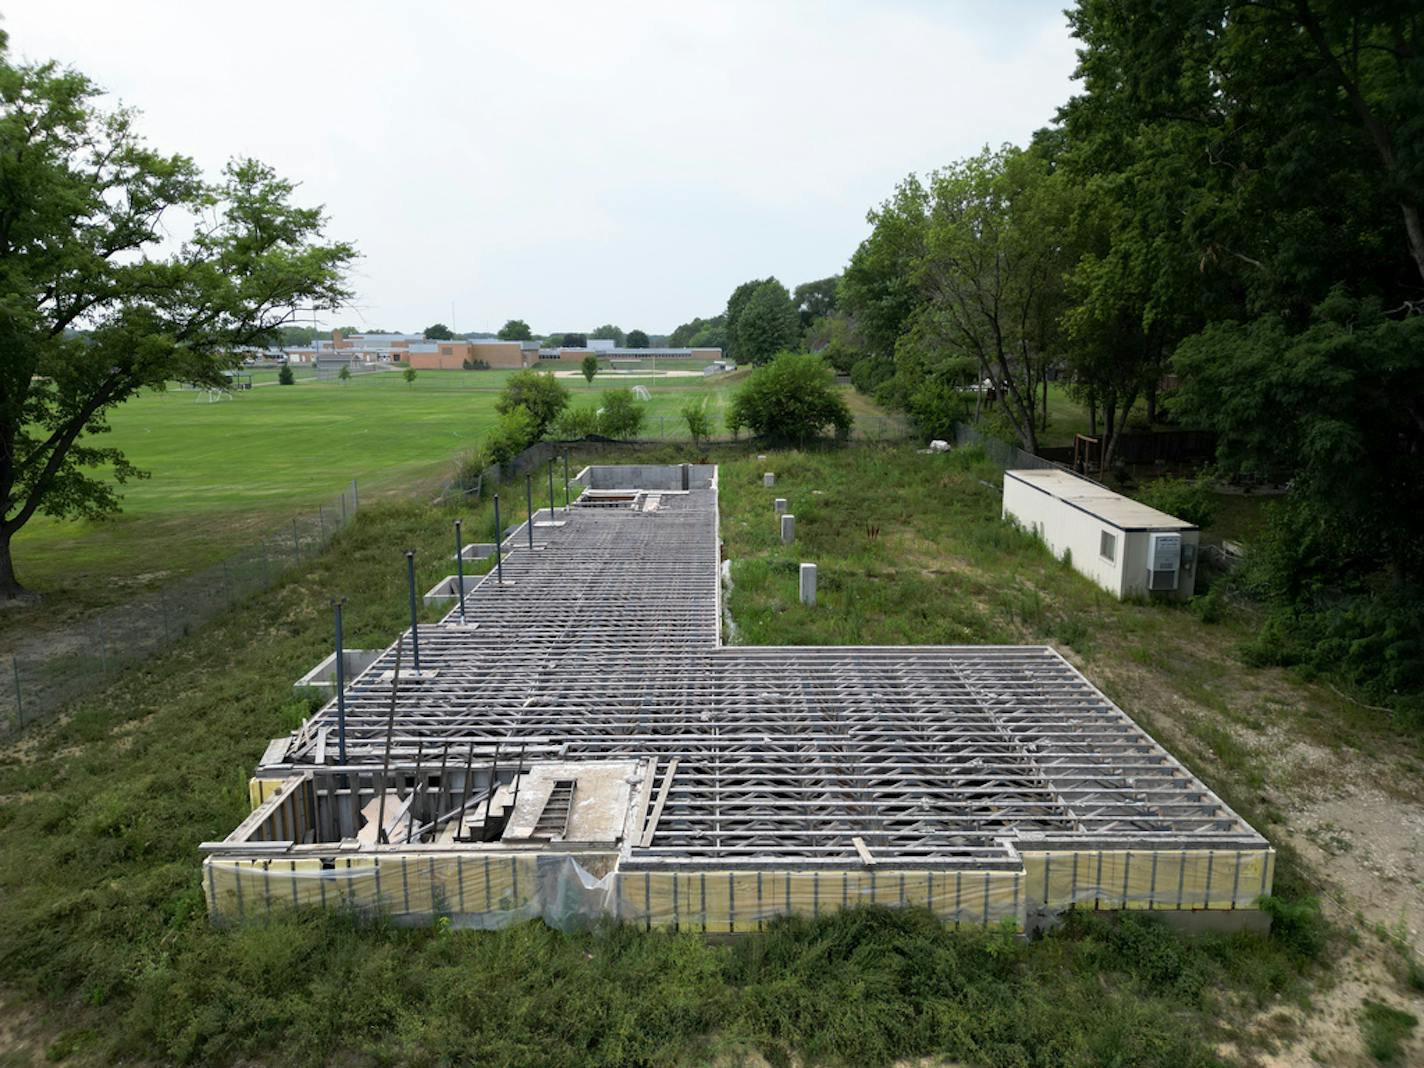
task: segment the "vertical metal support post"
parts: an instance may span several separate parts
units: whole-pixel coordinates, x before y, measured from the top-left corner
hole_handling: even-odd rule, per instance
[[[351,485],[352,485],[353,501],[353,511],[359,511],[359,493],[357,480],[353,479]]]
[[[495,494],[493,498],[495,526],[495,549],[497,580],[497,585],[503,587],[502,568],[502,528],[500,518],[499,495]]]
[[[554,460],[551,458],[548,465],[548,480],[550,521],[553,522],[555,518],[554,476]]]
[[[570,510],[570,488],[569,465],[569,453],[567,448],[565,448],[563,454],[564,481],[565,497],[565,511],[567,514]]]
[[[17,728],[23,727],[23,705],[21,689],[21,680],[18,665],[18,658],[12,653],[11,658],[15,693]]]
[[[527,521],[528,548],[532,551],[534,547],[534,537],[533,532],[535,519],[532,506],[532,474],[526,474],[526,499]]]
[[[343,640],[342,609],[346,598],[333,599],[335,634],[335,653],[339,760],[342,765],[347,764],[345,698],[345,674]]]
[[[301,560],[300,538],[299,535],[297,518],[294,516],[292,522],[292,529],[295,561],[299,564]]]
[[[326,542],[325,524],[324,517],[324,506],[319,505],[319,518],[320,544],[324,546]]]
[[[418,639],[418,617],[414,563],[416,549],[406,549],[405,554],[407,564],[409,608],[411,624],[412,655],[414,670],[420,671],[420,659]]]
[[[457,590],[459,610],[461,623],[466,622],[465,609],[465,592],[463,570],[463,560],[462,521],[458,518],[453,521],[457,553],[456,557],[457,569]],[[496,504],[496,514],[498,509]]]

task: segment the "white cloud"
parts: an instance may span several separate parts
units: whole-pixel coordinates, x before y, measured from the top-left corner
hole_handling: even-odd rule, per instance
[[[187,153],[214,172],[233,154],[255,155],[302,184],[302,197],[328,206],[331,234],[356,241],[364,257],[355,277],[362,317],[372,326],[415,330],[456,310],[457,328],[495,328],[508,317],[525,318],[538,330],[588,328],[607,320],[660,333],[693,316],[715,313],[739,281],[774,273],[789,285],[837,271],[866,231],[864,215],[908,171],[933,169],[991,142],[1022,141],[1068,97],[1074,53],[1059,3],[681,2],[395,5],[383,3],[70,3],[28,0],[8,5],[3,23],[15,54],[70,62],[144,115],[141,127],[156,147]]]

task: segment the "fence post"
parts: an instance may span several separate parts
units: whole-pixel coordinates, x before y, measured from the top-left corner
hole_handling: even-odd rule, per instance
[[[353,479],[351,484],[353,496],[353,511],[359,511],[359,493],[357,480]]]
[[[526,474],[526,500],[527,522],[527,538],[529,551],[534,551],[534,515],[532,507],[532,474]]]
[[[166,594],[165,589],[160,586],[160,600],[164,630],[165,641],[172,641]]]
[[[567,447],[563,451],[564,483],[565,493],[565,510],[567,514],[570,510],[570,492],[569,469],[569,453]]]
[[[345,701],[344,697],[345,683],[345,674],[342,617],[342,608],[346,598],[332,599],[335,617],[335,657],[338,723],[338,743],[340,760],[343,765],[347,763]]]
[[[299,535],[297,518],[294,516],[292,520],[292,528],[295,562],[300,565],[301,559],[300,540]]]
[[[324,506],[319,505],[319,518],[320,540],[320,544],[324,546],[326,542],[326,538],[324,516]]]
[[[418,637],[418,616],[414,562],[416,549],[406,549],[405,554],[407,564],[409,608],[411,623],[412,651],[413,667],[416,672],[420,672],[420,663]],[[457,553],[460,551],[457,545]]]
[[[13,654],[11,655],[15,694],[17,730],[22,728],[24,724],[23,715],[23,706],[20,674],[18,668],[18,658]]]

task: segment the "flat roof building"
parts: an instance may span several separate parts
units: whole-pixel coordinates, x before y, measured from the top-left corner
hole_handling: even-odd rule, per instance
[[[1085,478],[1061,469],[1025,469],[1005,471],[1002,514],[1041,537],[1056,557],[1069,557],[1074,568],[1120,599],[1130,597],[1158,596],[1184,600],[1194,595],[1199,528]]]

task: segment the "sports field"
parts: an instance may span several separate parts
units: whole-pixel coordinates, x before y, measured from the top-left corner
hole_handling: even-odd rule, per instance
[[[57,521],[38,516],[17,536],[14,556],[23,583],[44,593],[66,593],[65,602],[74,608],[113,603],[174,576],[213,563],[252,538],[331,499],[355,478],[363,501],[390,494],[434,493],[453,472],[461,454],[477,444],[496,421],[495,402],[511,371],[420,371],[412,384],[395,370],[358,375],[346,382],[299,377],[295,386],[279,386],[271,370],[253,372],[253,388],[221,396],[181,389],[143,394],[114,411],[103,445],[118,447],[152,478],[123,486],[123,513],[107,522]],[[743,376],[742,372],[710,378],[600,374],[590,387],[583,379],[564,379],[575,405],[593,405],[606,387],[644,385],[649,391],[645,437],[687,437],[679,412],[690,398],[707,397],[718,434],[728,399]],[[849,398],[865,433],[880,434],[881,414],[854,393]]]

